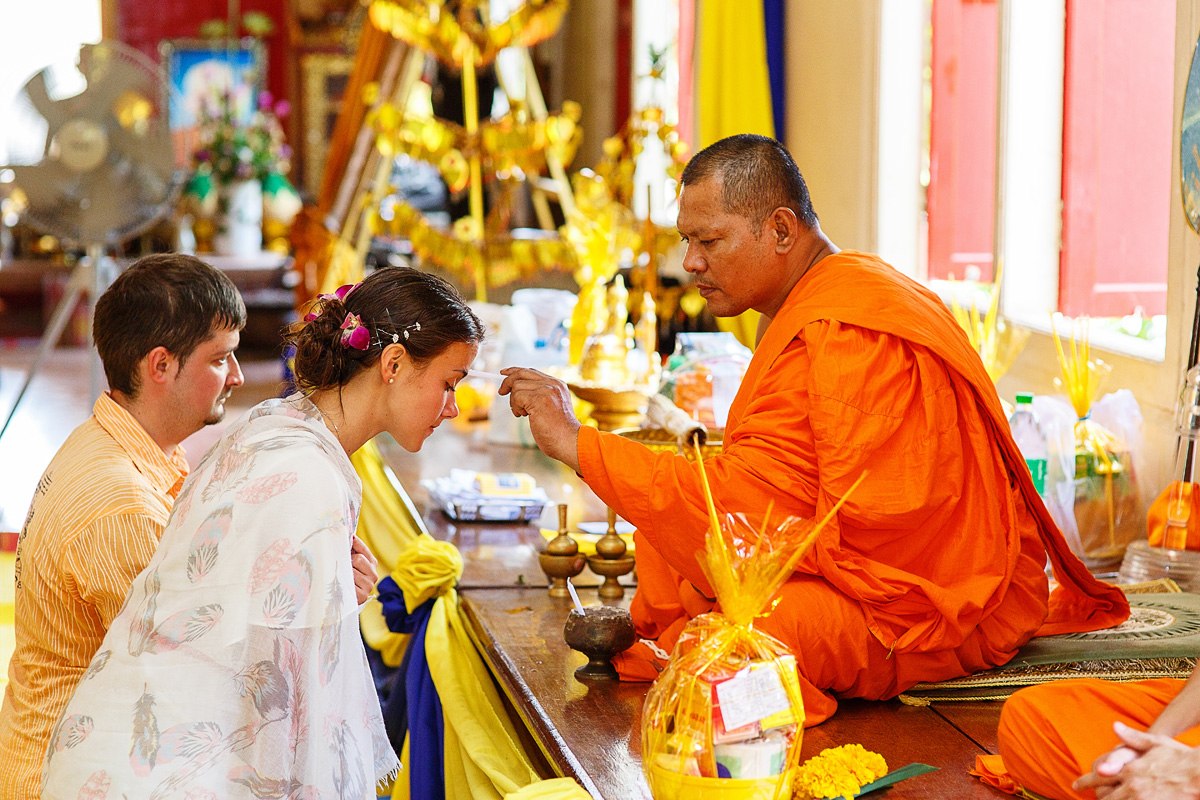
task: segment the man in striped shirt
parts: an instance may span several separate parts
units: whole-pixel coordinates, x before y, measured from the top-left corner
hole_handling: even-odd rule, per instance
[[[57,720],[122,605],[132,581],[152,557],[188,468],[181,442],[193,432],[223,419],[226,399],[244,380],[234,352],[247,317],[244,303],[229,277],[189,255],[157,254],[138,260],[97,300],[94,318],[95,340],[111,390],[97,398],[92,416],[70,434],[39,481],[19,541],[16,566],[15,617],[16,644],[0,716],[0,800],[35,798],[40,795],[42,763]],[[52,746],[69,746],[69,737],[60,737]]]

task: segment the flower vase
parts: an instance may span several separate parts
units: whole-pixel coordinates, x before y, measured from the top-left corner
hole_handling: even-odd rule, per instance
[[[262,252],[263,198],[261,182],[255,178],[225,184],[220,187],[220,198],[217,224],[218,230],[214,239],[214,250],[218,255],[240,256],[252,256]]]

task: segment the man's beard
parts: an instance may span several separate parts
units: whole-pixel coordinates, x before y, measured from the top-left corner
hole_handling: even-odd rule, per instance
[[[231,391],[227,391],[224,395],[220,397],[214,405],[209,416],[204,421],[204,425],[209,426],[214,425],[219,423],[223,420],[226,413],[225,404],[231,395]]]

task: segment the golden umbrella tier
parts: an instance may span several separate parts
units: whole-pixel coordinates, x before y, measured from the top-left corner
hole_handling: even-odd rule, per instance
[[[491,63],[502,49],[515,46],[530,47],[554,35],[560,26],[569,4],[568,0],[528,0],[503,20],[495,23],[487,23],[489,0],[461,0],[457,14],[446,12],[446,3],[432,0],[372,0],[368,12],[371,23],[376,27],[415,47],[432,54],[444,63],[461,69],[468,61],[478,67]]]

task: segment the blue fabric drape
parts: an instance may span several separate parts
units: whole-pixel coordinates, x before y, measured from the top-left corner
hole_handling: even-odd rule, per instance
[[[785,0],[763,0],[763,10],[768,72],[775,137],[779,142],[786,142],[786,110],[785,105],[786,89],[784,43],[785,29]]]
[[[408,614],[403,592],[391,577],[386,577],[378,583],[379,599],[388,628],[394,632],[413,634],[383,709],[384,722],[395,751],[401,752],[406,731],[409,739],[409,768],[407,778],[410,789],[410,797],[425,800],[445,800],[444,755],[444,723],[441,703],[431,676],[425,649],[425,639],[430,615],[437,598],[433,597]]]

